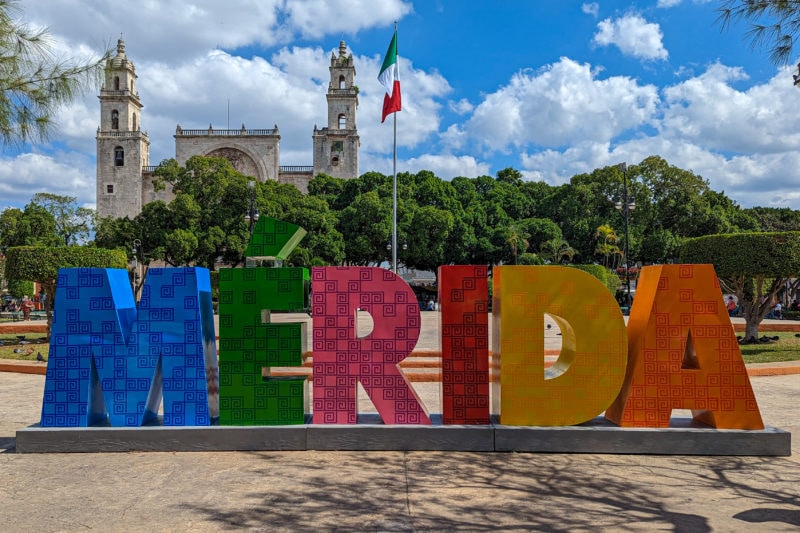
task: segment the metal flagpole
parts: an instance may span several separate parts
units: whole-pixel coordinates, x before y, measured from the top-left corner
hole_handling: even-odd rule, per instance
[[[397,187],[397,173],[396,169],[397,149],[397,114],[396,110],[393,114],[393,215],[392,238],[392,268],[394,273],[397,274]],[[397,31],[397,22],[395,22],[395,34]],[[397,57],[395,61],[399,62],[399,57]]]
[[[396,143],[397,113],[393,113],[394,119],[393,123],[394,125],[393,159],[393,216],[392,239],[392,264],[393,272],[397,274],[397,174],[396,167],[397,147]]]

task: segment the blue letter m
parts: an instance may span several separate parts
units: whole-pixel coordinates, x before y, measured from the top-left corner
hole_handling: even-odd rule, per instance
[[[140,426],[156,419],[163,395],[165,426],[210,425],[212,416],[218,416],[218,384],[215,335],[209,273],[205,268],[150,268],[138,310],[134,301],[126,269],[75,268],[59,270],[41,421],[41,427],[82,427],[95,425]]]

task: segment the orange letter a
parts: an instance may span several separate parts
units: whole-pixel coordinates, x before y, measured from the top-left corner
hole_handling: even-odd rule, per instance
[[[764,429],[763,423],[735,335],[723,302],[723,297],[712,265],[666,265],[646,267],[642,270],[628,325],[629,358],[625,381],[620,393],[606,413],[606,418],[622,427],[669,427],[672,409],[691,409],[694,420],[721,429]]]

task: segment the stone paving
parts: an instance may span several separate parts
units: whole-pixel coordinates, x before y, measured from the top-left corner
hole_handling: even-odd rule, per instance
[[[39,421],[44,376],[0,372],[0,508],[3,531],[207,531],[230,530],[279,531],[600,531],[800,531],[800,408],[800,375],[756,377],[751,379],[766,424],[793,432],[792,457],[724,457],[415,452],[235,452],[72,454],[14,454],[15,430]],[[414,383],[432,413],[438,410],[438,383]]]

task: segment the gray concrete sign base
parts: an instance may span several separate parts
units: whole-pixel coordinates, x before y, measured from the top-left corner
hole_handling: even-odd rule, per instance
[[[184,427],[147,426],[138,428],[93,427],[85,428],[43,428],[36,425],[18,430],[16,434],[16,452],[21,453],[119,452],[142,451],[172,452],[203,451],[417,451],[524,452],[725,456],[791,456],[791,433],[771,427],[761,430],[722,430],[693,426],[690,419],[672,419],[671,427],[662,429],[636,428],[619,428],[599,417],[583,425],[564,427],[523,427],[494,424],[479,426],[447,426],[439,424],[424,426],[383,425],[375,415],[361,418],[363,423],[352,425],[240,426]]]

